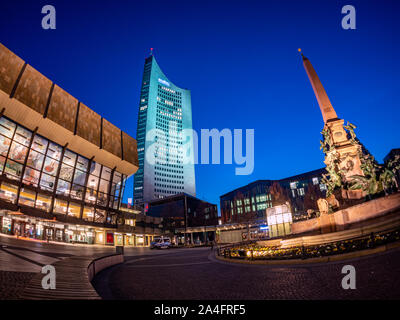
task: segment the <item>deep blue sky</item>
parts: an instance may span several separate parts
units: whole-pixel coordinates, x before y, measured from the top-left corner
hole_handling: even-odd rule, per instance
[[[173,83],[192,90],[193,129],[255,128],[255,170],[250,176],[235,176],[235,165],[196,165],[197,197],[219,204],[219,195],[258,179],[278,179],[323,167],[323,153],[319,149],[323,121],[314,95],[296,48],[301,47],[316,69],[339,117],[356,124],[358,137],[379,161],[393,148],[400,147],[399,112],[400,36],[399,1],[308,1],[203,1],[99,1],[40,1],[4,0],[0,6],[0,41],[26,61],[63,88],[135,138],[139,96],[144,60],[152,46],[159,65]],[[357,14],[357,30],[342,30],[341,25],[341,7],[347,4],[355,5]],[[47,4],[55,5],[57,15],[57,30],[42,30],[41,25],[41,7]],[[125,198],[132,195],[131,180],[125,193]]]

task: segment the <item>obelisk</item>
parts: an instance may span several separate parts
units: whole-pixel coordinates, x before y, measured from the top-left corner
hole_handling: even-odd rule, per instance
[[[346,198],[361,198],[366,194],[361,190],[346,190],[346,185],[351,185],[353,180],[358,176],[365,176],[361,166],[360,156],[362,152],[361,144],[353,138],[349,137],[349,133],[345,131],[343,119],[339,119],[317,74],[308,58],[301,54],[304,66],[318,102],[322,115],[324,123],[324,128],[323,132],[324,137],[324,141],[320,142],[324,145],[325,163],[331,179],[339,179],[342,186],[342,196]]]
[[[302,53],[303,64],[311,83],[314,92],[318,102],[322,115],[325,124],[329,120],[334,120],[338,119],[337,115],[332,105],[322,84],[317,74],[308,58],[306,58]]]

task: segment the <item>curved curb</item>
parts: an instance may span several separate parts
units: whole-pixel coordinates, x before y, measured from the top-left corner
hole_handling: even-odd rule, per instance
[[[96,274],[105,269],[112,266],[123,263],[124,261],[124,255],[122,254],[111,254],[113,255],[102,256],[93,260],[88,266],[87,268],[88,278],[90,282],[91,282],[96,275]]]
[[[292,266],[300,265],[313,264],[344,261],[352,259],[357,258],[363,257],[375,254],[385,252],[391,249],[400,248],[400,241],[391,243],[371,249],[369,249],[336,255],[315,258],[303,259],[277,260],[250,260],[230,259],[222,257],[217,255],[217,250],[214,254],[216,259],[222,262],[236,264],[259,265],[294,265]]]

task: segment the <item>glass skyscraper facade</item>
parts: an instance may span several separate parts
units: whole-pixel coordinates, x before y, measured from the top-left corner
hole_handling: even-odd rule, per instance
[[[189,90],[180,88],[173,84],[160,69],[153,55],[145,59],[140,99],[137,129],[137,142],[139,165],[139,169],[135,175],[134,186],[134,202],[139,204],[177,194],[184,193],[195,196],[195,180],[192,126],[191,95]]]

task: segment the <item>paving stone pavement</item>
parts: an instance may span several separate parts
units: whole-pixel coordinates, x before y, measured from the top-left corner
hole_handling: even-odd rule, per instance
[[[8,236],[0,235],[0,300],[5,299],[18,299],[23,290],[33,276],[40,271],[44,265],[53,263],[65,258],[72,256],[90,256],[115,253],[115,247],[80,245],[69,245],[49,243],[18,239]],[[125,253],[127,257],[142,256],[157,254],[162,254],[165,252],[159,251],[152,251],[147,248],[125,248]]]
[[[6,237],[0,234],[0,270],[4,271],[33,272],[40,272],[42,265],[50,264],[64,258],[72,256],[86,256],[114,254],[116,251],[115,247],[111,246],[80,245],[80,244],[71,245],[40,242],[17,239],[14,237]],[[132,256],[154,254],[160,254],[160,251],[155,252],[143,247],[141,248],[129,247],[125,249],[125,256]]]
[[[35,274],[31,272],[18,272],[4,271],[0,271],[0,300],[15,300],[19,299],[19,296],[25,287]]]
[[[291,266],[248,265],[227,263],[217,260],[210,255],[210,249],[197,248],[190,251],[186,250],[171,252],[166,255],[134,257],[128,259],[124,264],[112,267],[99,273],[93,281],[93,285],[102,297],[106,299],[161,299],[182,300],[189,299],[194,300],[207,299],[211,300],[238,299],[242,300],[289,299],[333,299],[400,299],[400,248],[380,254],[341,262],[333,262],[322,264]],[[356,290],[343,290],[340,283],[345,275],[340,272],[345,264],[352,264],[356,269]]]
[[[290,266],[247,265],[221,262],[210,254],[210,249],[206,248],[155,250],[144,248],[125,248],[126,262],[103,271],[96,276],[93,285],[104,299],[172,299],[216,300],[225,299],[255,300],[274,299],[400,299],[400,248],[383,253],[343,262],[334,262],[322,264]],[[114,247],[105,247],[71,246],[34,242],[0,237],[0,299],[18,299],[20,293],[35,273],[40,271],[42,265],[71,256],[78,255],[108,254],[116,251]],[[357,290],[345,290],[340,287],[343,276],[340,271],[345,264],[355,265],[357,273]]]

